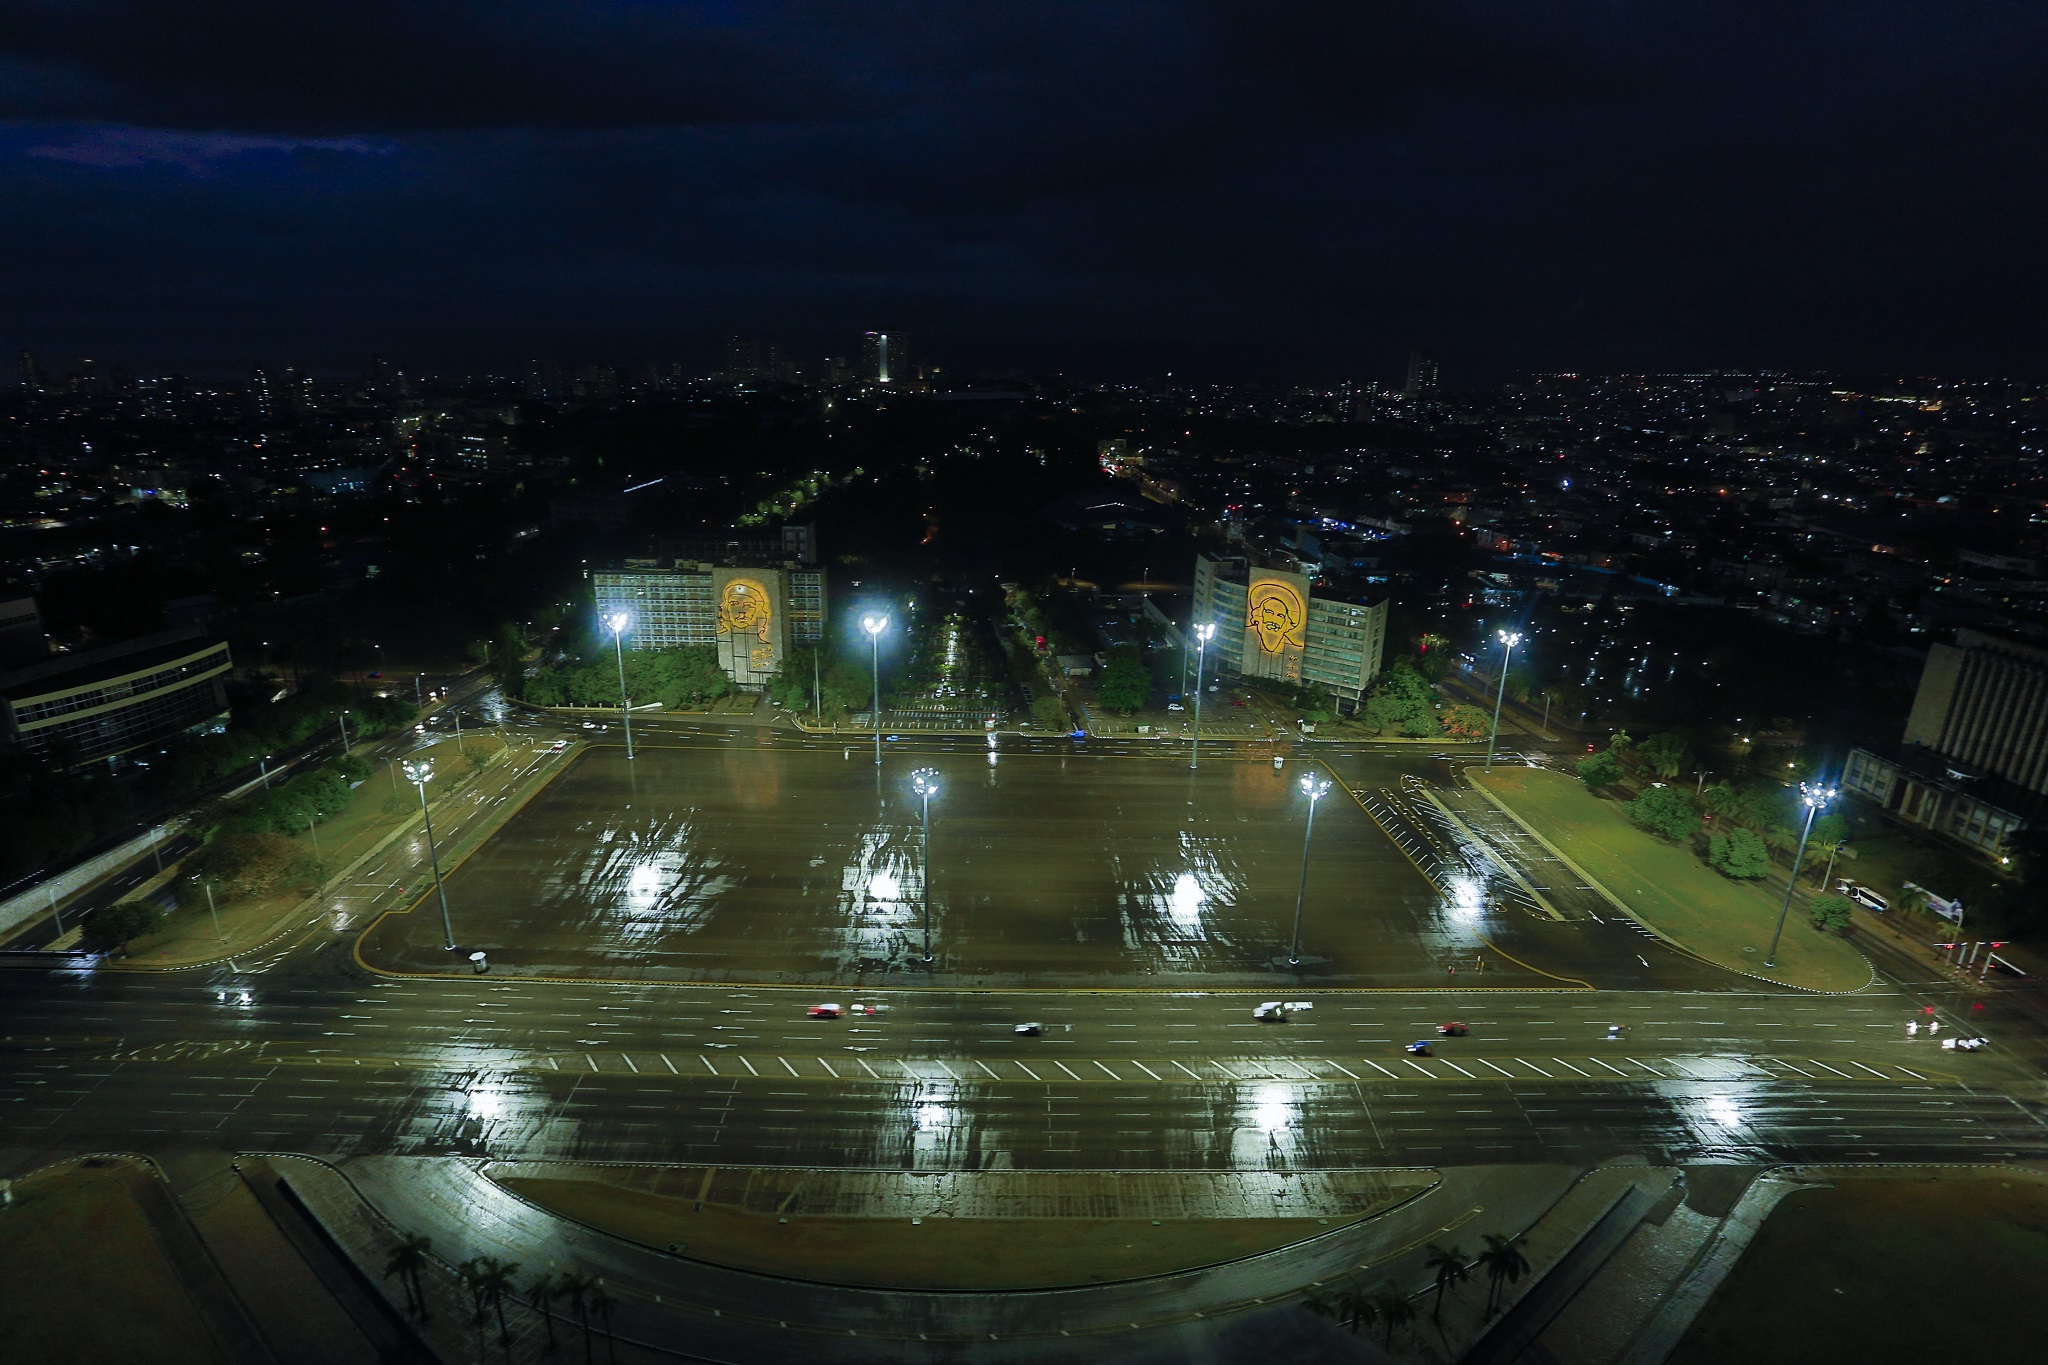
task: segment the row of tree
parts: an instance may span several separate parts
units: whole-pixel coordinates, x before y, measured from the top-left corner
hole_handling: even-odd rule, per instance
[[[1691,844],[1710,866],[1733,879],[1758,879],[1770,872],[1774,851],[1793,854],[1800,841],[1802,817],[1790,790],[1763,779],[1740,782],[1718,781],[1695,794],[1651,779],[1677,777],[1691,768],[1694,758],[1689,741],[1679,732],[1656,733],[1635,744],[1625,732],[1615,735],[1608,749],[1581,759],[1576,772],[1589,788],[1602,792],[1634,780],[1640,793],[1624,804],[1624,813],[1639,827],[1670,841]],[[1807,845],[1814,866],[1836,854],[1847,837],[1847,821],[1832,811],[1815,819]]]
[[[1438,694],[1413,661],[1404,658],[1396,661],[1367,696],[1358,714],[1362,723],[1377,732],[1416,738],[1441,736],[1461,740],[1485,739],[1491,730],[1491,719],[1481,708],[1463,703],[1438,712]]]
[[[522,1264],[487,1256],[475,1256],[451,1267],[470,1300],[470,1324],[478,1330],[480,1358],[482,1329],[495,1317],[500,1346],[509,1352],[512,1339],[504,1307],[509,1296],[516,1302],[523,1288],[526,1306],[540,1315],[546,1330],[549,1353],[558,1349],[554,1304],[567,1302],[581,1331],[586,1363],[593,1359],[594,1341],[593,1320],[600,1324],[612,1359],[617,1359],[612,1317],[617,1303],[605,1287],[603,1279],[578,1271],[537,1273],[522,1284],[517,1276]],[[432,1320],[422,1272],[431,1264],[432,1239],[418,1233],[403,1233],[387,1257],[383,1275],[399,1280],[410,1315],[423,1323]]]
[[[731,684],[719,662],[717,650],[714,645],[695,645],[663,650],[629,651],[623,659],[625,690],[635,706],[653,702],[669,708],[715,700],[729,693]],[[620,699],[620,661],[612,656],[542,670],[524,681],[524,698],[541,706],[616,707]]]
[[[1424,1264],[1433,1274],[1432,1320],[1441,1331],[1441,1312],[1445,1294],[1461,1286],[1475,1269],[1482,1270],[1489,1281],[1485,1315],[1489,1320],[1499,1311],[1504,1293],[1530,1269],[1524,1250],[1526,1235],[1485,1234],[1486,1250],[1469,1259],[1458,1246],[1428,1245]],[[1304,1306],[1356,1334],[1376,1324],[1382,1328],[1382,1345],[1390,1350],[1393,1331],[1412,1322],[1417,1313],[1411,1298],[1389,1282],[1369,1291],[1357,1279],[1347,1279],[1341,1286],[1305,1300]]]

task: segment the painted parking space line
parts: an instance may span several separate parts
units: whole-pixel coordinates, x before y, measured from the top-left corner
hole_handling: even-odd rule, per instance
[[[1547,1079],[1552,1078],[1551,1073],[1545,1071],[1541,1068],[1523,1058],[1515,1057],[1514,1060],[1543,1076]]]

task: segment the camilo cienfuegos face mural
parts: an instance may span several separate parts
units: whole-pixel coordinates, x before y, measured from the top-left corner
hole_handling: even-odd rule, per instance
[[[766,584],[755,577],[734,577],[725,581],[719,595],[718,628],[721,639],[730,641],[737,664],[743,650],[746,670],[755,673],[773,672],[779,662],[779,651],[774,631],[775,598]]]
[[[1245,650],[1245,671],[1260,676],[1299,680],[1302,654],[1306,647],[1307,605],[1302,589],[1286,579],[1269,576],[1255,577],[1248,586],[1247,643],[1256,643],[1257,651]]]

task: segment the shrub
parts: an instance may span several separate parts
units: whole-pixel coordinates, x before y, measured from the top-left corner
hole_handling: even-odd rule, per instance
[[[1813,925],[1818,930],[1846,933],[1851,923],[1853,904],[1847,897],[1831,893],[1813,896],[1808,907]]]
[[[1608,751],[1590,755],[1580,760],[1577,766],[1577,774],[1587,787],[1595,790],[1611,785],[1621,778],[1621,765],[1612,752]]]
[[[1715,834],[1710,840],[1707,860],[1710,866],[1732,878],[1743,879],[1762,878],[1770,867],[1769,850],[1763,839],[1750,830],[1738,828],[1726,833]]]
[[[82,942],[93,951],[107,952],[115,950],[158,929],[163,922],[164,912],[150,901],[130,900],[99,907],[87,912],[82,923]]]
[[[1639,827],[1674,841],[1687,839],[1700,828],[1700,816],[1696,803],[1690,794],[1672,787],[1653,787],[1623,808],[1629,819]]]

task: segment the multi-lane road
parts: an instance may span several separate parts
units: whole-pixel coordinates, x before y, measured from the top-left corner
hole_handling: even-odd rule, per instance
[[[1282,1025],[1253,1021],[1258,992],[796,988],[387,975],[363,968],[351,951],[363,924],[421,884],[404,841],[336,913],[315,916],[262,955],[180,972],[13,969],[0,976],[0,1166],[17,1170],[50,1153],[107,1148],[272,1150],[934,1169],[1290,1169],[1598,1160],[1626,1153],[1679,1161],[2038,1159],[2048,1154],[2038,1073],[1993,1023],[1991,1052],[1957,1055],[1938,1041],[1983,1020],[1905,968],[1855,995],[1793,993],[1705,967],[1617,925],[1517,904],[1501,913],[1602,967],[1589,990],[1554,981],[1518,989],[1307,990],[1275,984],[1270,995],[1314,1003]],[[1489,863],[1441,821],[1411,835],[1466,868]],[[785,732],[692,727],[738,745],[797,746],[820,743]],[[1418,1058],[1402,1048],[1453,1018],[1472,1030]],[[1155,746],[1081,745],[1103,763],[1156,758]],[[879,1005],[879,1013],[808,1018],[809,1004]],[[973,748],[981,741],[918,737],[918,746]],[[1428,823],[1427,803],[1407,802],[1401,819]],[[472,820],[490,821],[495,798],[473,803]],[[1342,776],[1348,755],[1325,755]]]

